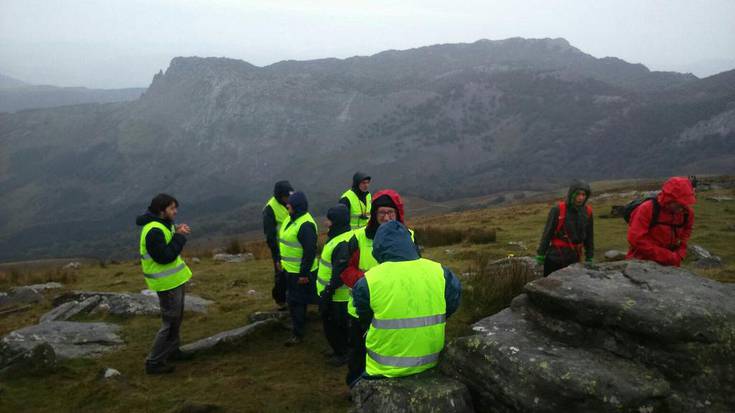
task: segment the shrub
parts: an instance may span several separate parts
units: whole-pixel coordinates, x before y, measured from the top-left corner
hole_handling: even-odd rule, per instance
[[[425,247],[432,247],[457,244],[463,241],[464,235],[464,231],[458,229],[430,226],[416,229],[415,239],[418,244]]]
[[[523,260],[511,258],[502,261],[496,264],[491,264],[491,258],[489,254],[480,254],[462,278],[463,286],[463,293],[460,311],[465,312],[472,323],[496,313],[509,306],[512,300],[521,293],[525,284],[539,276]]]
[[[485,244],[492,243],[496,241],[496,233],[495,229],[474,228],[467,233],[467,241],[472,244]]]
[[[226,248],[225,247],[225,252],[229,254],[239,254],[243,251],[242,246],[240,242],[237,238],[232,238],[234,239],[230,240]]]

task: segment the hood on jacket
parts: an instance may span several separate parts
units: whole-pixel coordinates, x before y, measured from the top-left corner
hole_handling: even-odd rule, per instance
[[[280,202],[281,197],[290,195],[294,190],[290,183],[286,180],[282,180],[275,183],[273,193],[274,196],[277,201]]]
[[[361,172],[357,171],[353,176],[352,188],[355,193],[358,194],[361,192],[359,188],[359,183],[366,179],[371,179],[371,178],[368,174]]]
[[[350,221],[350,212],[346,206],[342,204],[338,204],[335,206],[328,209],[327,217],[332,223],[328,233],[328,237],[331,238],[351,230]]]
[[[419,257],[413,242],[409,231],[403,224],[397,221],[391,221],[380,226],[377,230],[373,243],[373,257],[380,263],[391,261],[409,261],[418,259]]]
[[[164,225],[164,226],[169,227],[172,225],[172,222],[166,219],[161,218],[149,211],[147,211],[143,214],[136,217],[136,225],[141,227],[146,225],[151,222],[157,221]]]
[[[380,206],[388,206],[397,209],[397,220],[402,223],[404,223],[404,206],[399,194],[395,190],[386,189],[378,192],[373,196],[371,206],[371,212],[366,231],[368,238],[372,238],[375,234],[375,232],[379,226],[377,218],[377,211]]]
[[[689,207],[695,204],[696,200],[692,184],[688,178],[682,177],[672,177],[663,184],[661,192],[658,194],[657,199],[660,205],[665,205],[671,202],[676,202],[685,206]]]
[[[575,206],[574,202],[575,194],[580,191],[584,191],[586,194],[585,202],[581,205],[585,205],[591,195],[591,190],[590,186],[587,182],[580,180],[575,179],[571,183],[567,195],[566,201],[568,206]]]
[[[294,215],[298,215],[304,213],[308,211],[308,201],[305,194],[301,191],[297,191],[292,193],[289,197],[288,204],[291,205],[294,211]]]

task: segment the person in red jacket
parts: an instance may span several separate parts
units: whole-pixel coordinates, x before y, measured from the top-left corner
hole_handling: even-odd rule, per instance
[[[679,266],[682,260],[686,257],[687,249],[687,243],[691,235],[694,219],[694,214],[692,207],[696,201],[693,188],[689,179],[682,177],[673,177],[666,181],[656,198],[643,202],[632,211],[628,233],[629,250],[626,259],[652,260],[662,265],[673,266]]]

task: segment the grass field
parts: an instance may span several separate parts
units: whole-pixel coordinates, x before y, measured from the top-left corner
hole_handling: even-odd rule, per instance
[[[153,377],[143,375],[143,362],[160,321],[155,317],[101,318],[121,325],[126,346],[121,350],[99,358],[63,362],[55,373],[44,377],[8,378],[0,383],[0,411],[79,412],[164,412],[177,409],[187,403],[214,404],[224,411],[267,412],[344,412],[349,408],[348,391],[343,382],[345,369],[326,366],[322,352],[328,348],[313,308],[306,339],[301,347],[287,348],[282,345],[290,332],[280,327],[258,333],[245,343],[180,364],[173,376]],[[512,255],[533,255],[551,202],[530,201],[509,206],[452,213],[411,219],[411,210],[407,211],[410,225],[417,228],[455,229],[464,234],[477,227],[496,230],[496,241],[482,244],[463,241],[447,246],[435,241],[424,250],[424,256],[443,263],[463,278],[465,294],[460,311],[447,322],[449,338],[467,333],[472,322],[504,307],[521,285],[509,285],[493,274],[478,271],[486,262]],[[241,264],[218,263],[196,251],[202,262],[190,265],[195,275],[189,292],[217,302],[206,315],[187,314],[183,327],[183,341],[187,342],[246,324],[250,313],[274,308],[270,295],[272,267],[261,246],[250,245],[244,247],[253,250],[260,259]],[[5,290],[15,285],[60,280],[68,290],[88,290],[137,292],[145,287],[137,262],[84,264],[79,270],[0,268],[0,289]],[[701,192],[696,209],[695,231],[691,243],[701,244],[724,260],[725,266],[717,270],[697,271],[700,275],[727,282],[735,282],[735,202],[716,202],[705,199],[715,195],[735,196],[734,189]],[[591,201],[596,213],[596,256],[601,258],[607,249],[626,250],[626,224],[620,219],[602,219],[612,205],[623,204],[630,199],[611,196]],[[25,311],[0,316],[0,335],[37,322],[40,315],[51,309],[50,301]],[[593,190],[625,191],[635,187],[648,189],[653,183],[620,182],[593,185]],[[120,370],[125,378],[120,381],[102,381],[97,376],[105,366]]]

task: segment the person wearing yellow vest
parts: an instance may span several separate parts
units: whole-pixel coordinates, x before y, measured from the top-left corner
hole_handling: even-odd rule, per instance
[[[149,289],[155,291],[158,295],[162,319],[162,325],[157,333],[151,350],[146,360],[145,368],[146,374],[161,374],[174,372],[174,367],[167,361],[188,359],[190,356],[180,351],[180,329],[183,317],[186,282],[191,278],[192,272],[180,256],[186,241],[186,237],[190,232],[189,226],[185,224],[173,225],[178,211],[178,201],[170,195],[160,193],[151,202],[146,213],[137,217],[136,224],[141,227],[139,251],[143,275]]]
[[[349,296],[349,290],[343,283],[340,277],[341,272],[346,268],[350,258],[349,242],[352,237],[352,232],[350,226],[350,212],[343,204],[338,204],[327,211],[327,223],[329,230],[327,236],[327,241],[322,250],[317,275],[316,289],[320,298],[319,308],[323,323],[326,338],[332,350],[328,364],[336,367],[343,365],[347,362],[348,343],[348,322],[347,303]]]
[[[376,193],[372,202],[370,219],[366,227],[353,231],[354,235],[350,241],[349,245],[351,256],[348,266],[342,273],[341,277],[345,285],[352,288],[357,281],[364,276],[365,272],[378,264],[373,255],[373,240],[380,225],[393,221],[404,223],[404,206],[398,193],[392,190],[383,190]],[[346,381],[347,385],[352,385],[365,370],[365,342],[364,338],[367,331],[367,326],[360,323],[351,298],[348,303],[349,325],[349,351],[348,370]],[[418,248],[414,243],[414,248],[419,255]]]
[[[370,216],[371,208],[371,195],[369,191],[369,186],[371,182],[371,176],[361,172],[356,172],[353,176],[353,180],[352,187],[343,193],[339,202],[347,207],[350,212],[350,225],[353,230],[366,226]]]
[[[294,190],[289,181],[276,181],[273,192],[273,195],[266,204],[263,209],[262,215],[263,219],[263,231],[266,237],[266,242],[271,252],[274,265],[274,286],[272,289],[272,296],[281,311],[285,310],[286,302],[286,279],[280,261],[278,238],[278,232],[284,220],[288,217],[289,213],[287,207],[288,198]]]
[[[400,377],[416,374],[436,366],[440,353],[444,347],[445,320],[458,309],[461,297],[461,285],[459,279],[447,268],[436,262],[418,257],[411,235],[407,227],[396,221],[380,225],[374,238],[373,255],[380,264],[367,271],[364,277],[357,281],[352,290],[355,306],[361,322],[369,325],[366,340],[366,369],[363,377],[369,378],[384,377]]]
[[[281,226],[278,236],[281,265],[285,273],[287,289],[287,301],[292,322],[292,336],[284,345],[289,346],[300,344],[303,340],[306,318],[307,304],[316,304],[317,300],[315,286],[316,272],[318,264],[317,257],[317,224],[308,211],[308,202],[306,196],[303,192],[298,191],[290,194],[287,206],[289,211],[289,215]]]

